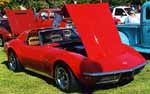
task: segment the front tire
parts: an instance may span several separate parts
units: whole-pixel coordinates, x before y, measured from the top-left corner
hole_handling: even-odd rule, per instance
[[[56,65],[55,70],[55,82],[58,87],[59,88],[64,91],[69,92],[73,92],[78,90],[79,88],[79,82],[78,84],[77,80],[73,74],[69,69],[69,68],[63,65]]]
[[[19,61],[16,55],[13,51],[10,51],[8,54],[8,65],[9,69],[15,72],[19,72],[23,70],[23,68],[19,62]]]
[[[0,35],[0,47],[4,46],[4,40],[2,35]]]

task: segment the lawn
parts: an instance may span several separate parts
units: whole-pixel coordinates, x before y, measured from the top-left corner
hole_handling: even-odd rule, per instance
[[[15,73],[9,70],[8,69],[6,65],[7,59],[5,53],[3,52],[3,48],[0,48],[0,94],[64,94],[64,92],[63,92],[57,88],[53,82],[54,81],[45,77],[32,72],[28,71],[17,73]],[[109,87],[107,85],[101,86],[100,86],[92,91],[90,92],[93,94],[148,94],[150,91],[150,64],[147,64],[145,68],[139,75],[135,76],[135,79],[131,82],[124,85],[120,86],[115,85],[115,87],[107,88],[105,87]],[[82,92],[77,92],[74,94],[82,94]]]

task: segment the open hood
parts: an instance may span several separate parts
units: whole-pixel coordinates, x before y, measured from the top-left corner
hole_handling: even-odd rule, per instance
[[[35,19],[33,11],[31,9],[25,10],[12,10],[8,9],[5,11],[8,18],[8,21],[11,28],[12,33],[15,34],[19,34],[24,31],[27,30],[32,27],[32,26],[35,21]]]
[[[74,24],[76,29],[79,34],[85,48],[87,53],[88,57],[93,60],[97,60],[101,58],[103,56],[113,55],[114,56],[119,54],[123,52],[120,38],[118,34],[117,29],[115,25],[114,21],[111,15],[111,13],[109,9],[109,5],[106,3],[102,3],[100,4],[76,4],[64,5],[66,6],[62,9],[65,9],[71,18]]]

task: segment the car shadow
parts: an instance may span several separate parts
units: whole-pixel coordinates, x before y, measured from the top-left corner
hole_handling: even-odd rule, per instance
[[[0,64],[2,64],[7,65],[5,66],[9,69],[8,65],[8,61],[4,61]]]
[[[105,84],[101,84],[93,86],[85,86],[81,84],[80,87],[82,88],[79,90],[74,92],[81,94],[93,94],[95,91],[100,90],[106,90],[119,87],[122,86],[123,86],[131,82],[133,80],[124,80],[118,83],[113,83]],[[26,69],[25,68],[22,72],[26,73],[28,75],[36,77],[41,79],[45,81],[47,81],[45,82],[49,84],[52,85],[57,88],[57,87],[53,79],[50,78],[45,76],[31,71]],[[6,65],[6,66],[9,70],[8,64],[7,66],[8,62],[9,61],[5,61],[0,64],[2,64]],[[65,91],[64,94],[66,93]]]
[[[45,81],[49,84],[51,84],[56,87],[56,86],[53,79],[50,78],[40,74],[34,72],[26,69],[24,69],[20,72],[23,72],[27,74],[28,75],[36,77],[41,79]],[[6,66],[9,70],[8,63],[8,61],[3,61],[5,62],[0,63],[6,65]]]
[[[139,53],[146,59],[149,60],[150,58],[150,54],[143,53]]]
[[[80,94],[94,94],[92,93],[98,90],[107,90],[119,87],[123,86],[131,82],[132,81],[134,80],[132,79],[129,80],[123,80],[117,83],[113,83],[101,84],[97,85],[90,87],[92,86],[87,87],[89,86],[83,88],[81,92],[83,92]]]

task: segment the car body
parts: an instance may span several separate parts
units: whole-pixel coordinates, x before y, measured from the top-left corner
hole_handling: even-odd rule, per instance
[[[86,85],[100,84],[101,83],[117,82],[123,79],[131,78],[136,74],[140,72],[144,67],[147,61],[137,52],[135,50],[124,44],[122,44],[109,9],[109,4],[103,3],[101,4],[87,4],[79,5],[81,4],[72,5],[74,4],[69,5],[65,5],[65,8],[74,23],[76,29],[70,28],[71,29],[51,28],[33,28],[24,32],[19,35],[19,37],[6,43],[4,47],[8,57],[8,61],[9,68],[15,71],[19,70],[23,67],[28,67],[48,74],[53,78],[54,78],[56,83],[59,88],[65,91],[71,91],[77,88],[79,82],[80,82]],[[95,13],[92,12],[94,9]],[[105,14],[105,19],[103,17]],[[78,16],[80,13],[80,17]]]

